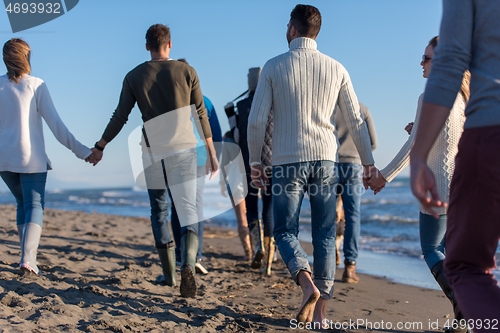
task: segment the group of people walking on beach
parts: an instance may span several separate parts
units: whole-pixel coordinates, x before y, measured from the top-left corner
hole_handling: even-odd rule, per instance
[[[254,268],[260,268],[264,274],[270,275],[275,244],[294,281],[301,287],[303,297],[296,316],[297,321],[321,327],[326,319],[327,304],[333,295],[335,264],[335,226],[337,197],[342,196],[346,217],[344,282],[359,282],[355,272],[360,225],[359,186],[378,192],[410,163],[412,191],[420,202],[420,238],[425,261],[443,291],[452,303],[456,321],[450,332],[486,332],[486,323],[500,318],[500,289],[492,273],[500,232],[499,215],[500,179],[496,169],[499,157],[494,153],[500,146],[500,22],[500,5],[497,1],[475,0],[444,0],[440,37],[432,38],[425,48],[421,64],[428,81],[425,92],[419,97],[415,121],[407,127],[410,137],[393,160],[380,171],[375,167],[372,151],[378,143],[369,112],[358,100],[347,70],[336,60],[318,51],[316,41],[322,21],[318,8],[298,4],[291,13],[286,33],[289,51],[269,60],[262,68],[252,68],[249,73],[249,96],[237,104],[237,119],[232,103],[224,107],[232,129],[224,135],[222,166],[229,164],[236,154],[230,148],[239,145],[244,163],[244,184],[249,190],[245,198],[238,198],[236,188],[225,186],[228,175],[223,173],[221,190],[231,198],[238,222],[238,231],[246,257]],[[213,178],[219,169],[218,149],[214,146],[215,112],[208,99],[202,95],[196,71],[185,62],[170,60],[171,39],[169,27],[157,23],[147,30],[146,43],[151,59],[133,69],[125,77],[119,103],[100,140],[90,149],[76,140],[59,118],[44,81],[30,75],[30,47],[21,39],[11,39],[4,44],[3,55],[8,74],[0,77],[0,152],[11,157],[0,161],[0,175],[17,200],[17,224],[21,245],[21,271],[39,274],[36,255],[42,229],[45,180],[51,165],[44,148],[42,117],[60,142],[82,159],[95,165],[102,159],[104,149],[122,129],[134,105],[138,104],[144,122],[141,141],[144,179],[150,199],[152,229],[163,272],[162,283],[176,287],[176,258],[181,264],[180,294],[184,297],[196,297],[196,271],[205,269],[200,265],[203,214],[198,196],[203,187],[199,179],[206,174]],[[307,192],[311,206],[312,243],[314,248],[313,270],[298,240],[300,207]],[[173,203],[178,224],[174,231],[175,244],[168,227],[169,200]],[[262,220],[258,212],[259,190],[263,201]],[[203,156],[196,147],[199,138],[204,143]]]

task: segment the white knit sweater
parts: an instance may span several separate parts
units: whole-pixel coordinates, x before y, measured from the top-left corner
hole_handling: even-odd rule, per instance
[[[289,51],[268,61],[263,68],[251,108],[248,126],[248,140],[250,163],[260,163],[261,152],[264,141],[266,125],[269,113],[272,107],[274,116],[273,149],[273,165],[280,165],[298,162],[325,160],[338,161],[338,146],[334,118],[335,114],[334,110],[337,102],[349,127],[349,131],[358,150],[363,165],[374,164],[371,148],[370,136],[364,123],[348,72],[339,62],[319,52],[316,43],[313,39],[301,37],[291,41]]]
[[[458,151],[458,143],[462,134],[465,120],[464,112],[466,104],[463,95],[459,94],[456,99],[449,116],[445,124],[430,151],[427,162],[434,175],[436,182],[439,197],[442,202],[448,203],[451,179],[454,173],[455,161],[455,157]],[[424,93],[418,100],[417,112],[412,131],[410,136],[399,152],[394,158],[381,172],[385,179],[390,183],[397,174],[405,168],[410,162],[409,155],[415,140],[420,117]],[[440,215],[446,214],[448,208],[433,208]],[[420,211],[425,214],[429,214],[424,208],[420,204]]]
[[[34,173],[45,172],[51,169],[50,162],[45,151],[42,121],[42,116],[59,142],[74,152],[77,157],[84,159],[91,154],[91,150],[77,141],[64,124],[56,111],[45,83],[41,79],[28,75],[23,76],[19,81],[19,85],[9,80],[6,74],[0,77],[0,157],[0,171],[7,171],[19,173]]]

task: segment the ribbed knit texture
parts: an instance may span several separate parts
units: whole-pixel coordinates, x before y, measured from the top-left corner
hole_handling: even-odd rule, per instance
[[[7,75],[2,75],[0,79],[0,157],[0,171],[8,171],[18,173],[40,173],[51,169],[50,161],[45,150],[42,117],[58,141],[73,152],[79,159],[84,159],[91,154],[91,150],[76,140],[62,121],[55,108],[47,87],[43,80],[26,74],[19,80],[19,84],[9,81]]]
[[[439,134],[428,156],[427,164],[434,174],[440,200],[447,203],[449,199],[449,192],[451,180],[454,172],[455,163],[455,157],[458,151],[458,143],[462,134],[465,120],[464,110],[465,108],[465,100],[460,93],[456,99],[449,116],[443,128]],[[391,182],[397,174],[407,166],[410,162],[409,155],[415,140],[424,95],[422,93],[418,102],[417,113],[412,131],[409,138],[395,157],[385,168],[380,171],[387,181]],[[447,208],[433,208],[439,215],[446,214]],[[421,204],[420,209],[421,213],[429,214]]]
[[[273,140],[273,165],[280,165],[298,162],[325,160],[338,161],[337,151],[338,147],[334,123],[335,105],[338,104],[350,131],[364,165],[373,164],[370,139],[367,129],[364,123],[348,72],[340,63],[318,51],[316,42],[312,39],[300,37],[291,41],[289,51],[270,60],[265,64],[260,77],[250,114],[248,128],[248,140],[250,163],[260,163],[262,149],[269,112],[273,108],[274,123]]]

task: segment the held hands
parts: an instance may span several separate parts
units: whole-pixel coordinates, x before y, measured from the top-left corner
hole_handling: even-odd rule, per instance
[[[410,122],[405,128],[405,132],[406,130],[409,136],[410,135],[414,124],[414,122]]]
[[[254,185],[264,191],[266,190],[266,185],[269,184],[269,180],[261,164],[256,164],[251,166],[251,179]]]
[[[219,169],[219,163],[215,154],[208,154],[205,167],[206,169],[206,175],[210,174],[209,180],[213,179],[217,174]]]
[[[93,166],[97,165],[97,163],[101,160],[103,156],[103,152],[98,150],[95,148],[91,148],[92,154],[88,156],[85,160],[87,162],[93,164]]]
[[[413,193],[424,207],[426,211],[436,218],[440,216],[431,208],[436,207],[445,207],[448,205],[440,201],[434,176],[432,172],[425,162],[416,158],[412,158],[410,163],[411,171],[411,188]],[[432,199],[428,197],[427,192],[430,192]]]
[[[370,189],[374,191],[374,195],[378,193],[385,187],[386,183],[385,179],[377,168],[373,165],[364,165],[363,168],[363,184],[366,190],[370,187]]]

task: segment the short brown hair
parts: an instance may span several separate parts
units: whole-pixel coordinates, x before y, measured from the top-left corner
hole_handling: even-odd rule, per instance
[[[293,10],[290,15],[290,24],[296,28],[299,36],[303,37],[316,38],[320,30],[321,26],[321,15],[318,9],[314,6],[298,4]]]
[[[160,48],[170,42],[170,31],[169,27],[162,24],[156,24],[151,26],[148,30],[146,34],[146,42],[149,48],[153,51],[159,51]]]
[[[3,60],[7,68],[7,75],[10,80],[19,83],[18,79],[25,74],[29,74],[31,71],[30,58],[31,50],[29,46],[25,41],[21,39],[13,38],[5,43],[3,49]]]

